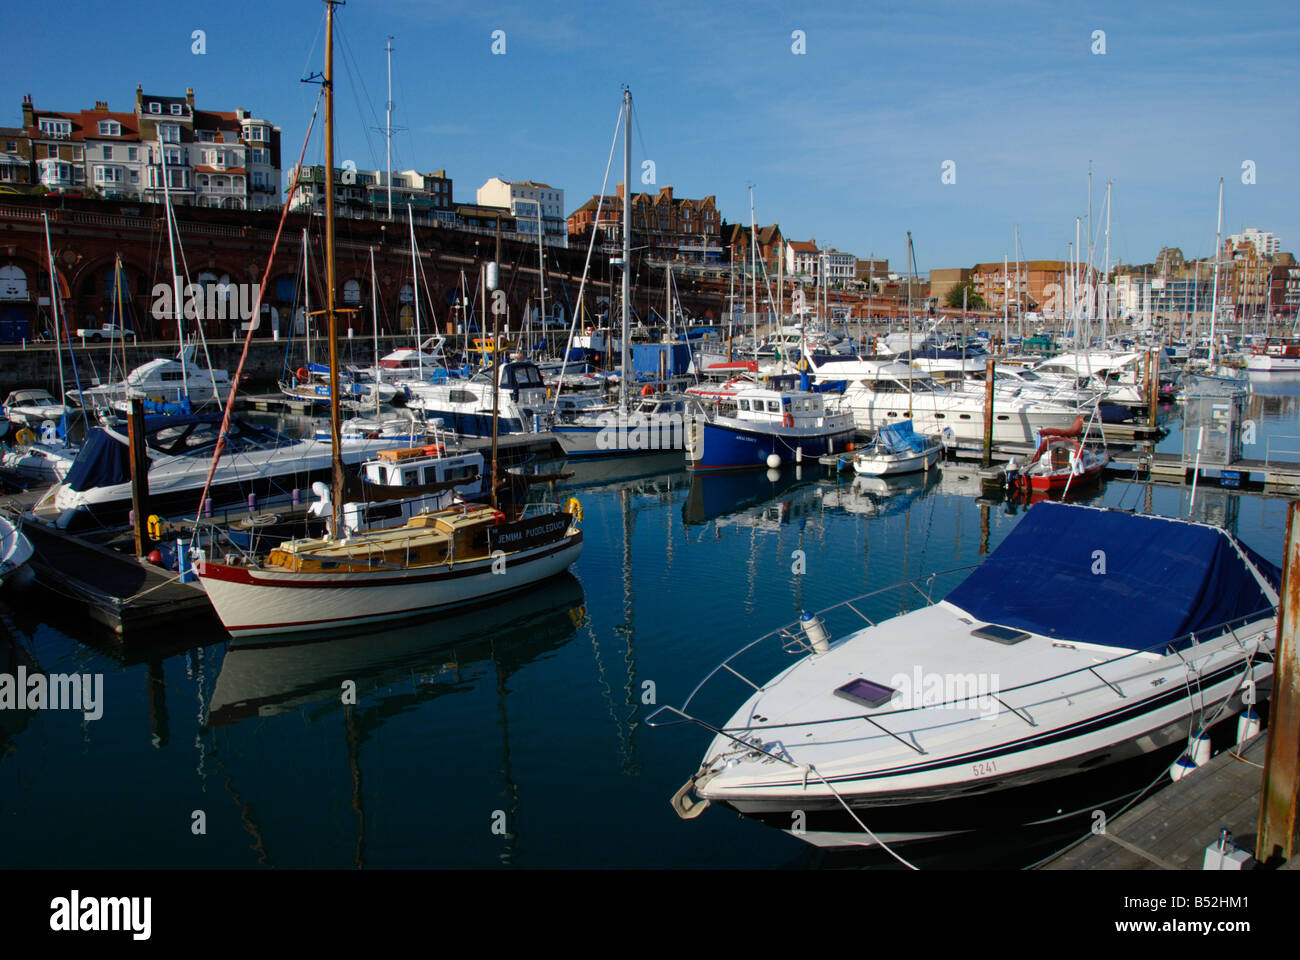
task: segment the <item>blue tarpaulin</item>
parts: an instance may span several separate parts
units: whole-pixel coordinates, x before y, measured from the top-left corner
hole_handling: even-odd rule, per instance
[[[932,444],[927,438],[915,434],[911,420],[903,420],[882,426],[876,435],[877,442],[889,453],[903,453],[908,451],[923,452]]]
[[[1065,640],[1136,649],[1183,641],[1193,632],[1208,638],[1228,623],[1237,624],[1265,615],[1274,608],[1260,586],[1251,565],[1271,584],[1278,571],[1220,529],[1149,516],[1044,501],[1034,506],[992,554],[945,599],[980,620]]]
[[[632,344],[632,363],[634,373],[638,376],[647,376],[653,380],[662,376],[679,376],[687,373],[691,362],[691,352],[688,344],[679,342],[666,344]]]

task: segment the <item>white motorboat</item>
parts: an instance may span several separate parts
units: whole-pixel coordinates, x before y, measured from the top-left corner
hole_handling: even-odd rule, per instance
[[[399,382],[408,395],[407,404],[429,419],[438,418],[459,435],[486,437],[492,434],[494,404],[492,371],[488,368],[467,379],[455,379],[437,382],[407,380]],[[495,399],[499,435],[533,432],[536,417],[546,412],[546,390],[536,365],[528,361],[502,362],[498,382],[499,396]]]
[[[263,502],[278,497],[288,500],[293,490],[308,491],[315,481],[330,479],[332,443],[313,439],[294,440],[264,426],[234,419],[208,494],[215,508],[245,503],[250,495]],[[34,509],[37,514],[66,526],[92,522],[109,526],[126,521],[132,502],[128,437],[116,427],[102,426],[91,429],[64,481],[51,486]],[[150,509],[159,514],[195,514],[221,428],[221,414],[164,415],[145,417],[146,446],[149,458],[148,476]],[[340,451],[345,464],[356,465],[394,443],[392,438],[343,440]]]
[[[32,545],[16,524],[0,516],[0,585],[8,583],[25,570],[34,552]]]
[[[904,420],[883,426],[871,443],[853,455],[853,465],[856,473],[871,476],[890,476],[927,470],[934,465],[942,454],[943,446],[941,442],[917,435],[913,430],[911,421]]]
[[[984,434],[984,397],[948,390],[938,385],[925,373],[903,363],[876,363],[873,374],[852,379],[843,394],[828,401],[838,412],[851,413],[858,430],[873,433],[890,423],[910,418],[918,431],[928,435],[942,435],[949,429],[958,441],[981,442]],[[1077,410],[1066,405],[1020,397],[995,398],[993,413],[993,438],[995,442],[1032,443],[1037,430],[1067,428],[1076,420]]]
[[[124,380],[111,384],[99,385],[68,391],[67,397],[79,406],[97,409],[112,407],[121,402],[141,398],[168,403],[179,403],[187,398],[194,407],[213,402],[224,402],[229,395],[231,384],[228,372],[222,369],[204,369],[194,362],[195,347],[187,346],[182,356],[175,358],[156,358],[130,371]]]
[[[1272,679],[1280,572],[1221,528],[1111,510],[1046,502],[1033,506],[990,556],[943,599],[899,615],[897,594],[888,588],[793,623],[747,645],[713,670],[680,708],[664,707],[647,719],[652,726],[697,722],[714,734],[698,771],[672,800],[680,816],[695,817],[707,803],[720,803],[819,845],[893,843],[970,831],[1016,828],[1095,808],[1123,771],[1170,762],[1215,723],[1267,693]],[[728,721],[709,723],[693,714],[708,682],[736,675],[750,683],[748,698]],[[781,648],[801,656],[764,683],[746,676],[740,658],[768,650],[768,669]],[[903,588],[915,600],[926,593],[911,583]]]
[[[4,412],[12,423],[34,429],[39,429],[47,423],[57,423],[70,411],[70,407],[57,401],[49,392],[43,389],[25,389],[11,392],[5,400],[3,406]]]

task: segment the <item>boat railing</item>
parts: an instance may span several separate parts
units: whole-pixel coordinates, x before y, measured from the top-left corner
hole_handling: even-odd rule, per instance
[[[1190,672],[1198,672],[1195,662],[1184,655],[1183,650],[1200,648],[1229,636],[1247,657],[1247,672],[1254,668],[1246,640],[1268,641],[1268,627],[1245,639],[1237,631],[1276,614],[1271,605],[1252,614],[1214,624],[1176,638],[1125,652],[1112,658],[1006,688],[980,689],[962,696],[893,709],[782,723],[764,722],[758,732],[765,736],[773,730],[804,728],[862,720],[924,757],[927,753],[917,742],[918,725],[901,733],[883,726],[880,721],[887,718],[912,717],[940,709],[970,709],[992,698],[1002,710],[956,719],[955,724],[972,724],[997,718],[1004,709],[1032,727],[1038,726],[1025,705],[1018,707],[1006,702],[1009,695],[1037,689],[1088,674],[1122,700],[1129,697],[1119,685],[1098,672],[1105,667],[1144,656],[1177,656]],[[705,686],[725,672],[739,679],[757,693],[764,692],[764,686],[749,679],[732,665],[739,658],[765,644],[779,641],[785,652],[807,656],[816,653],[802,623],[797,620],[744,645],[719,663],[696,685],[679,708],[667,704],[653,711],[644,722],[651,727],[669,727],[690,723],[728,739],[747,751],[759,752],[789,765],[798,766],[789,757],[768,751],[763,743],[752,739],[756,729],[748,727],[731,728],[712,724],[691,713],[692,704]],[[827,615],[846,608],[872,627],[877,623],[857,608],[863,601],[896,590],[913,589],[933,605],[933,582],[939,577],[969,571],[973,566],[939,572],[924,578],[875,590],[819,611],[813,619],[822,622]],[[1070,699],[1085,691],[1073,689],[1055,691],[1038,704]],[[946,719],[942,725],[950,731],[955,723]],[[1216,645],[1207,655],[1219,653],[1224,647]],[[659,719],[661,714],[673,714],[677,719]]]

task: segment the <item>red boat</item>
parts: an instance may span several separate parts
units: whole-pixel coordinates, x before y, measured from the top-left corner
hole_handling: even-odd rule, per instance
[[[1044,492],[1064,489],[1068,485],[1071,489],[1096,482],[1109,460],[1107,453],[1085,447],[1079,440],[1085,430],[1082,416],[1078,416],[1074,425],[1066,429],[1043,429],[1039,431],[1040,441],[1027,466],[1015,472],[1010,482],[1024,490],[1040,491]]]

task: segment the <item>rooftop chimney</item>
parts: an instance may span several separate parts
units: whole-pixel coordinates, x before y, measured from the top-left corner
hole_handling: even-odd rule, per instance
[[[109,110],[108,101],[97,100],[95,106],[95,111],[100,112],[108,112]]]

